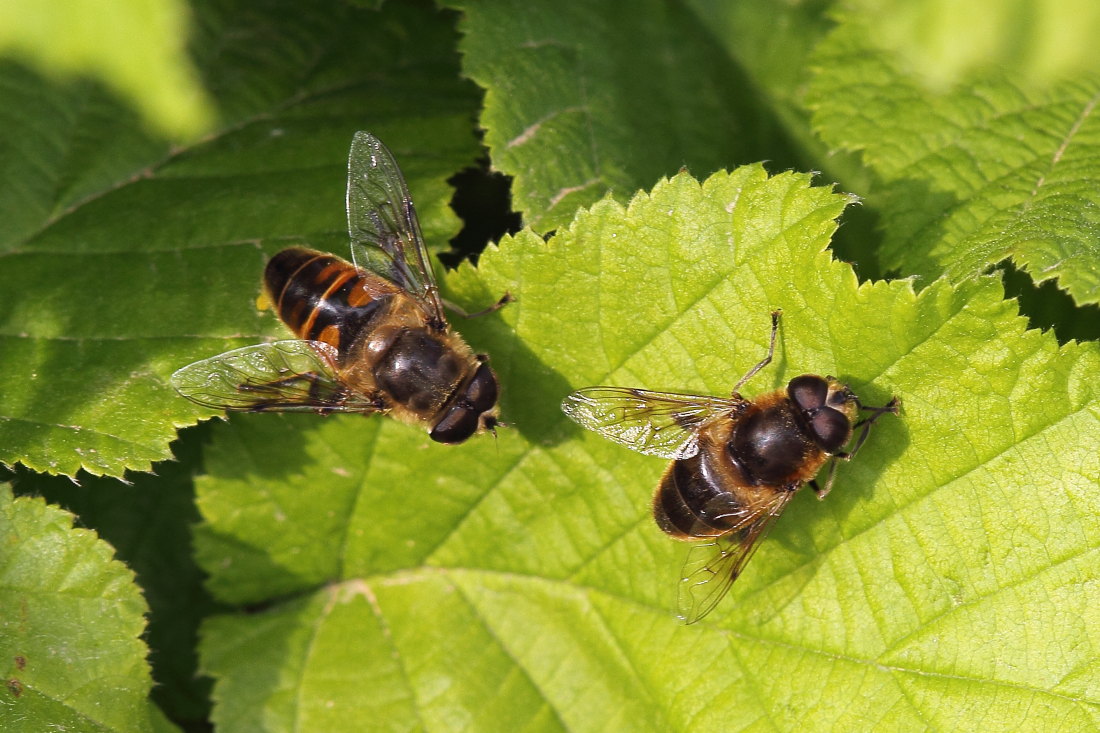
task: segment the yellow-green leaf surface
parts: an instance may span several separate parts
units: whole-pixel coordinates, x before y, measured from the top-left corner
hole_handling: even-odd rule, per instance
[[[204,576],[192,557],[191,526],[200,519],[195,505],[192,475],[199,460],[210,425],[184,431],[172,447],[175,460],[155,465],[155,474],[137,474],[125,481],[108,477],[91,477],[81,472],[74,478],[41,474],[20,468],[9,472],[12,490],[16,495],[39,497],[78,516],[80,527],[93,528],[101,540],[110,544],[118,560],[126,564],[135,575],[148,606],[147,627],[142,637],[148,648],[153,680],[151,699],[160,711],[188,731],[208,718],[211,681],[196,675],[198,626],[203,618],[214,610],[214,604],[203,588]]]
[[[166,730],[147,698],[152,683],[141,636],[145,629],[146,604],[130,570],[113,558],[113,549],[89,530],[73,529],[73,516],[38,499],[13,497],[8,485],[0,486],[0,664],[5,683],[0,691],[0,729],[11,732],[58,730],[101,731],[133,731]]]
[[[74,78],[80,75],[97,78],[139,107],[147,120],[166,135],[192,137],[209,130],[213,122],[214,108],[186,51],[192,21],[187,4],[179,0],[113,0],[107,5],[91,0],[69,0],[65,2],[37,2],[33,0],[8,0],[0,5],[0,55],[25,61],[51,75]]]
[[[1021,2],[1004,2],[1000,0],[976,0],[962,4],[944,0],[845,0],[843,7],[874,21],[876,44],[897,53],[902,63],[917,73],[929,86],[941,88],[963,80],[969,72],[1001,66],[1026,83],[1043,83],[1085,72],[1100,72],[1100,57],[1095,52],[1094,39],[1100,31],[1100,6],[1090,0],[1025,0]]]
[[[1059,346],[1050,334],[1027,329],[993,277],[932,284],[917,295],[908,282],[862,284],[825,249],[849,197],[810,184],[810,177],[748,166],[698,182],[682,173],[623,205],[602,200],[547,242],[526,230],[445,279],[448,292],[465,308],[490,302],[507,289],[517,300],[497,314],[456,324],[476,350],[488,352],[503,385],[502,414],[509,427],[457,447],[432,445],[423,431],[380,418],[247,415],[217,426],[197,488],[204,522],[195,541],[215,595],[250,611],[213,617],[205,627],[201,659],[216,682],[215,722],[228,730],[254,722],[264,730],[608,731],[741,730],[1091,729],[1100,723],[1096,638],[1100,638],[1100,524],[1094,509],[1100,497],[1100,357],[1094,344]],[[869,405],[900,396],[903,415],[883,418],[855,461],[841,466],[835,488],[824,503],[805,492],[796,498],[725,601],[701,623],[689,627],[676,620],[673,598],[686,547],[663,536],[649,517],[649,496],[665,465],[582,431],[560,414],[557,404],[570,389],[601,383],[723,395],[764,354],[771,309],[784,309],[776,360],[741,390],[747,394],[775,389],[802,372],[838,375]]]
[[[437,242],[455,234],[458,221],[446,204],[452,193],[445,179],[477,158],[471,123],[477,90],[458,79],[453,21],[422,4],[399,4],[381,14],[338,5],[281,11],[283,4],[271,2],[249,14],[225,13],[206,3],[196,8],[203,25],[196,52],[221,105],[226,124],[207,140],[177,149],[143,135],[131,114],[101,90],[84,84],[53,84],[11,64],[0,67],[0,104],[13,122],[0,139],[0,371],[18,377],[0,389],[0,462],[71,475],[81,467],[94,474],[121,475],[125,469],[148,470],[153,461],[166,459],[176,429],[215,414],[179,398],[168,385],[167,376],[185,364],[277,333],[274,317],[255,308],[265,256],[291,244],[347,246],[344,194],[348,148],[354,131],[369,128],[398,153],[420,208],[427,235]]]
[[[1095,112],[1100,96],[1100,75],[1080,74],[1065,82],[1031,86],[1005,73],[993,72],[944,92],[931,91],[893,55],[878,48],[867,18],[846,17],[813,59],[819,70],[809,94],[817,126],[825,140],[837,148],[859,151],[879,182],[867,202],[881,214],[885,244],[879,256],[887,267],[922,276],[922,284],[943,273],[957,281],[1008,259],[1038,283],[1052,279],[1079,304],[1100,303],[1100,119]]]

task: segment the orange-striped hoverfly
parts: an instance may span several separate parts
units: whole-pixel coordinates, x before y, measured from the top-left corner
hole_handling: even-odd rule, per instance
[[[853,392],[833,377],[805,374],[790,380],[786,388],[747,400],[736,391],[773,360],[779,311],[773,312],[769,354],[738,381],[729,398],[724,398],[611,387],[591,387],[571,393],[562,403],[563,412],[582,426],[640,453],[672,459],[656,488],[652,513],[659,528],[675,539],[694,542],[681,576],[678,596],[679,616],[690,625],[708,614],[727,593],[758,545],[799,488],[808,482],[821,499],[831,490],[837,459],[849,459],[861,448],[874,422],[884,413],[898,413],[899,403],[896,397],[883,407],[864,407]],[[832,462],[823,488],[817,484],[816,475],[828,461]],[[842,452],[859,426],[862,430],[850,452]],[[859,411],[869,413],[860,420]]]
[[[298,338],[244,347],[190,364],[174,373],[170,381],[181,395],[204,406],[239,411],[386,413],[408,424],[425,426],[434,441],[459,444],[477,432],[495,428],[498,382],[484,355],[474,354],[460,336],[450,330],[418,221],[404,178],[391,152],[372,134],[358,131],[353,138],[348,161],[347,213],[353,263],[332,255],[300,247],[287,248],[270,258],[263,277],[264,297]]]

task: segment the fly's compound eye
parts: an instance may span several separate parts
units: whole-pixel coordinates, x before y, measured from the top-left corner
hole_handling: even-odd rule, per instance
[[[496,403],[498,395],[498,385],[494,374],[486,363],[481,363],[474,376],[466,386],[464,398],[471,408],[479,412],[491,410]]]
[[[486,363],[482,363],[444,416],[431,431],[430,436],[435,441],[445,443],[460,443],[473,436],[483,424],[487,430],[496,425],[496,418],[482,417],[482,413],[492,410],[496,403],[498,394],[498,385],[494,374]]]
[[[847,442],[851,431],[851,424],[846,415],[830,407],[824,407],[813,414],[810,420],[811,427],[814,433],[816,441],[827,453],[835,453]]]
[[[820,376],[809,374],[796,377],[789,382],[787,387],[788,395],[802,411],[812,412],[825,406],[828,395],[828,382]]]
[[[835,389],[830,392],[828,380],[817,375],[807,374],[792,379],[788,384],[787,392],[789,397],[802,412],[809,423],[816,443],[826,452],[835,453],[846,443],[850,435],[851,425],[847,416],[838,409],[855,398],[847,389]]]
[[[430,438],[438,442],[449,444],[461,443],[476,433],[479,426],[479,413],[468,409],[463,406],[455,406],[449,410],[442,420],[440,420],[430,433]]]

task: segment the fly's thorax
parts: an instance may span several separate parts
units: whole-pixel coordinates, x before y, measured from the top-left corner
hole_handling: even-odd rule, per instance
[[[831,455],[838,453],[850,439],[859,404],[851,390],[833,378],[807,374],[792,379],[786,388],[753,400],[750,406],[738,419],[727,445],[728,452],[748,483],[755,486],[772,485],[795,489],[802,483],[812,480]]]
[[[825,460],[825,456],[810,434],[797,408],[782,391],[756,399],[738,420],[726,443],[726,453],[737,468],[740,477],[747,485],[758,486],[764,485],[783,486],[800,483],[810,463],[814,474]]]
[[[403,337],[405,333],[422,331],[444,342],[457,340],[468,354],[468,349],[460,339],[456,339],[447,332],[440,333],[428,327],[428,315],[420,305],[407,293],[397,293],[381,300],[381,309],[368,330],[364,329],[348,348],[349,357],[359,360],[364,359],[374,365],[379,364]]]
[[[440,333],[427,327],[428,315],[408,293],[400,292],[376,300],[377,310],[367,327],[361,328],[340,352],[341,361],[340,368],[341,378],[362,392],[381,393],[382,400],[392,406],[404,406],[409,387],[401,383],[406,380],[422,381],[422,375],[433,371],[431,361],[450,350],[447,345],[457,339],[462,350],[469,353],[464,343],[447,332]]]
[[[445,334],[438,334],[426,328],[408,328],[398,332],[388,348],[375,365],[373,371],[378,387],[396,403],[425,416],[433,416],[440,411],[471,370],[470,358],[454,348]]]
[[[497,425],[496,412],[498,385],[495,375],[486,362],[474,355],[458,336],[430,328],[420,327],[401,330],[371,371],[380,392],[390,404],[393,416],[406,422],[427,424],[431,439],[443,443],[460,443],[480,431],[493,429]]]
[[[492,429],[496,424],[497,380],[484,358],[474,355],[462,338],[445,327],[440,329],[417,300],[405,293],[398,293],[380,300],[380,309],[369,329],[365,329],[342,356],[341,378],[358,392],[371,395],[394,417],[409,424],[427,426],[432,439],[444,443],[460,443],[480,431]]]

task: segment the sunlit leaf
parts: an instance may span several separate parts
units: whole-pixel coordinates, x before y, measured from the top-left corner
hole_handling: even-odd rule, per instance
[[[153,713],[147,698],[152,683],[146,659],[146,645],[141,641],[147,608],[130,570],[113,558],[113,549],[89,530],[73,529],[73,516],[38,499],[13,497],[9,486],[0,486],[0,607],[0,664],[5,682],[0,694],[0,728],[6,731],[41,730],[134,731],[153,730]]]
[[[71,0],[61,3],[43,3],[32,0],[9,0],[0,5],[0,55],[21,59],[49,74],[73,79],[79,76],[98,79],[130,101],[155,128],[172,137],[194,137],[209,130],[214,122],[213,104],[200,83],[199,74],[187,54],[191,16],[183,0],[116,0],[107,6],[92,0]]]
[[[453,298],[470,307],[508,289],[517,301],[495,315],[456,324],[475,348],[488,352],[504,386],[501,412],[511,428],[452,447],[431,444],[424,432],[382,418],[245,416],[218,427],[198,489],[205,521],[196,540],[214,592],[226,601],[265,605],[260,613],[219,616],[206,625],[204,669],[218,680],[216,719],[223,725],[263,718],[272,730],[340,728],[366,716],[392,729],[593,730],[742,729],[764,718],[776,729],[1090,727],[1097,721],[1095,659],[1100,585],[1095,557],[1100,541],[1100,401],[1095,380],[1100,361],[1095,345],[1058,346],[1051,335],[1028,330],[993,278],[936,283],[917,295],[908,282],[858,284],[849,266],[833,261],[825,248],[848,199],[793,173],[770,177],[757,165],[698,182],[683,173],[634,198],[628,208],[603,200],[547,242],[526,231],[446,279]],[[774,389],[801,372],[836,374],[872,405],[898,394],[904,414],[883,419],[856,460],[840,467],[836,488],[822,504],[808,491],[796,498],[725,601],[703,623],[686,628],[674,616],[675,587],[686,548],[664,537],[649,518],[649,495],[666,462],[634,453],[573,426],[556,408],[569,389],[599,383],[722,394],[763,355],[771,308],[784,309],[776,360],[742,389],[747,394]]]
[[[868,18],[875,26],[874,41],[881,49],[892,52],[929,87],[941,89],[966,80],[969,74],[1000,66],[1025,83],[1044,84],[1056,79],[1086,73],[1100,72],[1100,59],[1095,52],[1094,40],[1100,29],[1100,6],[1089,0],[1025,0],[1021,2],[1004,2],[1000,0],[977,0],[963,4],[942,0],[846,0],[844,5],[849,11]]]
[[[101,539],[112,545],[118,559],[134,571],[148,605],[148,627],[143,637],[150,650],[149,659],[153,677],[152,699],[161,711],[183,725],[205,721],[208,716],[210,679],[197,676],[197,630],[201,619],[215,607],[202,585],[204,578],[194,560],[191,544],[191,527],[198,519],[198,511],[194,504],[192,474],[204,444],[207,428],[187,430],[173,446],[174,460],[155,465],[155,474],[137,474],[127,480],[78,474],[76,478],[38,474],[22,468],[11,472],[12,491],[18,495],[40,497],[78,516],[80,526],[94,529]]]

